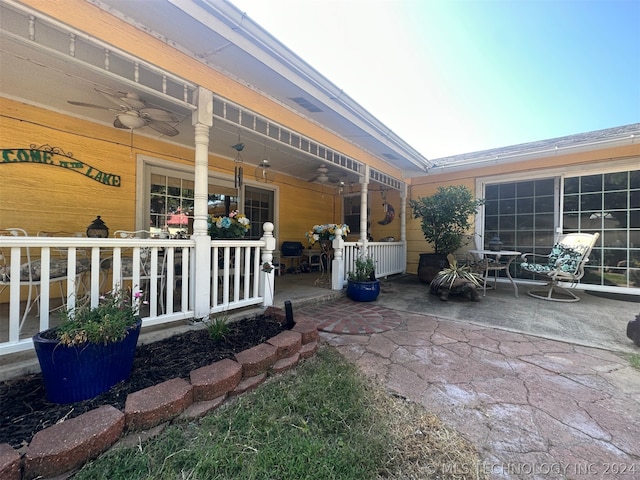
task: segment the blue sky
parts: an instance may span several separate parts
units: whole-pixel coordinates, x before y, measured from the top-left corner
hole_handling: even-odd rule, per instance
[[[640,0],[230,0],[242,11],[342,90],[423,155],[430,159],[640,122]]]

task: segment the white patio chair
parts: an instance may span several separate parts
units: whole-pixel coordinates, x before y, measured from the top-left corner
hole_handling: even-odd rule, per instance
[[[21,253],[19,272],[20,279],[19,284],[27,287],[27,297],[25,303],[25,307],[20,324],[21,330],[31,309],[36,306],[36,316],[40,315],[40,307],[42,278],[42,260],[38,255],[33,253],[31,247],[23,247]],[[68,260],[58,255],[63,249],[52,249],[48,264],[49,268],[49,283],[58,283],[61,305],[54,308],[62,308],[66,305],[65,284],[68,278],[67,270]],[[11,251],[0,251],[0,294],[11,284]],[[28,237],[27,231],[20,228],[5,228],[0,230],[0,235],[6,235]],[[76,263],[76,273],[78,277],[91,268],[88,259],[79,258]]]
[[[572,290],[560,286],[558,282],[567,282],[575,285],[584,275],[584,266],[589,260],[590,253],[599,237],[598,233],[593,234],[579,233],[571,233],[560,237],[548,255],[538,255],[530,253],[522,254],[523,263],[519,264],[521,269],[532,274],[544,276],[550,280],[545,286],[532,289],[527,294],[533,297],[545,300],[561,302],[576,302],[581,299],[574,294]],[[531,262],[529,258],[533,259],[536,257],[543,259],[538,263]]]
[[[140,270],[138,279],[140,283],[137,287],[144,292],[144,300],[149,300],[151,275],[152,260],[151,247],[145,247],[140,249],[139,260]],[[124,248],[121,252],[121,259],[120,278],[115,282],[121,286],[128,281],[133,282],[136,280],[134,276],[134,255],[133,248]],[[144,230],[129,231],[123,230],[118,230],[113,233],[115,238],[131,239],[136,238],[142,239],[147,238],[151,238],[151,232]],[[160,264],[158,268],[157,278],[160,282],[159,294],[163,292],[165,288],[166,274],[166,258],[161,250],[162,257],[158,259]],[[102,266],[104,270],[110,270],[112,267],[113,257],[112,256],[102,260]],[[161,311],[164,311],[164,304],[160,302]]]

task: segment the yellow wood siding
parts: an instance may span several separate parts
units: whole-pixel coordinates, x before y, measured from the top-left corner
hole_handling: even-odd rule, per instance
[[[102,171],[121,176],[121,187],[110,187],[72,171],[56,166],[27,163],[0,164],[0,226],[22,227],[34,236],[40,230],[53,231],[84,232],[96,215],[101,215],[111,232],[121,229],[131,230],[135,228],[136,182],[136,155],[141,154],[172,162],[182,167],[193,168],[193,149],[178,146],[121,130],[76,119],[0,97],[1,149],[29,149],[31,145],[56,147],[73,154],[73,158]],[[305,232],[317,223],[341,222],[342,203],[334,188],[303,181],[278,173],[275,184],[279,187],[280,215],[276,222],[281,239],[306,241]],[[232,159],[210,156],[209,169],[232,178],[234,165]]]

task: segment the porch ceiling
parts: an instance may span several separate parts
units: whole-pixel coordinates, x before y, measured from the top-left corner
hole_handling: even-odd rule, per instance
[[[262,92],[268,92],[272,98],[310,119],[323,125],[389,163],[403,170],[406,177],[425,172],[426,167],[416,165],[421,161],[428,162],[406,144],[396,142],[391,131],[388,139],[371,133],[380,126],[371,126],[357,109],[349,111],[347,102],[329,98],[327,88],[333,86],[316,72],[260,29],[261,38],[247,38],[257,27],[253,23],[247,30],[235,28],[234,21],[215,16],[209,2],[197,2],[178,0],[148,3],[123,0],[103,0],[94,2],[114,14],[135,21],[170,43],[180,40],[179,48],[215,68]],[[6,97],[105,125],[113,125],[115,111],[71,105],[68,100],[113,107],[95,88],[136,93],[153,107],[169,110],[177,115],[180,121],[172,124],[179,132],[176,136],[167,137],[148,127],[134,130],[134,136],[142,135],[188,146],[194,145],[194,129],[191,123],[194,85],[180,85],[179,78],[169,78],[166,92],[146,86],[143,81],[124,71],[125,61],[114,54],[106,60],[104,49],[85,49],[79,37],[75,58],[68,55],[71,35],[58,26],[59,32],[50,31],[45,43],[29,41],[24,30],[29,28],[23,15],[16,21],[5,14],[2,21],[2,35],[0,39],[0,94]],[[273,170],[307,180],[313,178],[322,162],[327,164],[331,173],[347,184],[358,182],[358,174],[286,145],[244,128],[239,134],[246,148],[242,151],[246,176],[253,176],[253,167],[259,163],[266,149]],[[238,142],[238,125],[214,119],[214,126],[210,134],[210,152],[231,158],[237,153],[230,147]],[[204,7],[205,18],[197,21],[182,9],[190,9]],[[300,106],[300,98],[308,101],[321,111],[311,112]],[[224,3],[224,12],[237,13],[236,8]],[[295,63],[296,76],[282,66]],[[10,0],[0,0],[1,7],[16,5]],[[35,21],[36,34],[41,34],[43,27]],[[283,53],[291,55],[291,59],[277,57]],[[108,70],[104,66],[109,60],[112,64]]]

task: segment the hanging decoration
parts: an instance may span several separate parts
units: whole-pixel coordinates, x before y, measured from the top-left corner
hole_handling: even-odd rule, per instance
[[[392,222],[395,217],[395,211],[392,205],[386,201],[386,191],[381,190],[381,195],[383,202],[382,204],[384,209],[385,214],[385,218],[377,222],[381,225],[386,225]]]
[[[80,160],[74,158],[72,152],[66,152],[61,148],[47,144],[39,146],[35,144],[31,144],[29,148],[12,148],[0,150],[0,165],[27,165],[25,164],[48,166],[57,166],[82,175],[85,177],[110,187],[121,187],[121,176],[115,174],[102,171]]]
[[[245,145],[240,140],[240,133],[238,133],[238,143],[237,143],[231,147],[237,151],[236,156],[234,160],[235,165],[234,172],[234,187],[237,189],[241,189],[243,182],[243,166],[242,168],[243,160],[240,152],[243,150]]]
[[[259,164],[258,165],[255,170],[255,179],[260,182],[266,183],[270,183],[274,181],[275,175],[270,169],[270,161],[267,152],[266,140],[265,139],[264,151]]]

